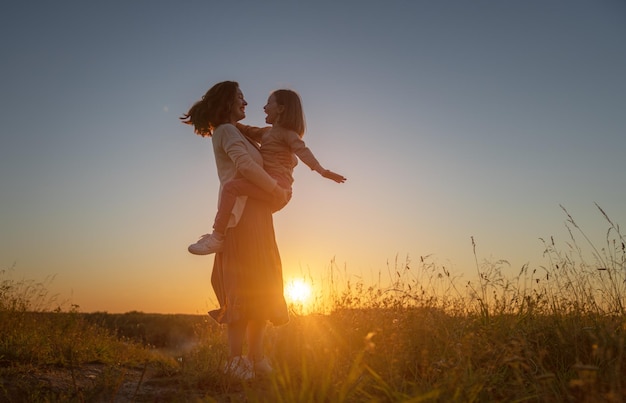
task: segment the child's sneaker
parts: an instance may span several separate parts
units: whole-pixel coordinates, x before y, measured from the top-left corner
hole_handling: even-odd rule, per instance
[[[221,251],[223,243],[223,240],[218,239],[212,234],[205,234],[195,243],[189,246],[188,249],[189,252],[196,255],[205,255],[215,253]]]

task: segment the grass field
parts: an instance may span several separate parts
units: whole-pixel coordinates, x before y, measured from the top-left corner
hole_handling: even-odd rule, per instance
[[[390,280],[372,285],[341,280],[340,269],[332,268],[325,294],[317,297],[314,312],[305,314],[294,305],[292,319],[286,326],[268,329],[267,348],[276,371],[270,378],[240,384],[219,372],[227,356],[223,329],[204,316],[180,315],[80,313],[78,307],[56,308],[46,292],[46,284],[11,281],[4,270],[0,279],[0,401],[168,401],[229,402],[235,401],[302,402],[500,402],[622,402],[626,400],[626,245],[618,226],[605,216],[608,225],[607,238],[598,246],[589,240],[570,215],[566,215],[572,235],[568,250],[559,250],[551,239],[545,242],[546,266],[534,268],[524,266],[511,277],[507,262],[476,261],[476,280],[464,282],[427,258],[394,263],[380,272]],[[589,259],[582,250],[590,250]]]

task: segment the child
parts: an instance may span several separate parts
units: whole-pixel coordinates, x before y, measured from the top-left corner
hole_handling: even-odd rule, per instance
[[[274,195],[268,193],[244,179],[237,179],[227,182],[222,189],[218,208],[213,227],[213,233],[204,235],[195,243],[187,247],[190,254],[203,255],[219,252],[222,246],[229,219],[237,197],[243,195],[267,201],[271,203],[273,211],[278,211],[287,204],[291,196],[291,189],[293,182],[293,170],[297,163],[296,156],[312,169],[324,177],[339,183],[344,183],[346,178],[322,167],[313,154],[306,146],[302,139],[305,129],[304,115],[300,99],[297,93],[291,90],[282,89],[272,92],[264,108],[266,115],[266,123],[273,125],[268,128],[258,128],[237,124],[237,128],[245,135],[262,144],[260,148],[264,163],[264,168],[271,176],[275,178],[280,186],[285,189],[286,194],[282,200]]]

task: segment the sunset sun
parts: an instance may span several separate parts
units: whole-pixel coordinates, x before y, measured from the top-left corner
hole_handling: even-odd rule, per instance
[[[293,279],[287,283],[285,288],[285,292],[288,302],[295,304],[304,305],[308,302],[311,296],[312,292],[311,285],[307,282],[301,279]]]

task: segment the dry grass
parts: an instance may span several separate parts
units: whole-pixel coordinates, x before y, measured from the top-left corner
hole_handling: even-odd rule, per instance
[[[150,401],[393,402],[452,401],[621,402],[626,400],[626,311],[626,245],[618,228],[598,206],[609,227],[601,248],[592,243],[564,208],[571,237],[563,251],[552,238],[544,243],[546,265],[535,268],[524,266],[511,276],[507,261],[481,262],[476,255],[476,280],[463,281],[425,256],[416,262],[396,260],[381,272],[376,285],[354,282],[332,262],[321,295],[316,296],[316,313],[302,315],[296,306],[290,324],[268,330],[267,348],[277,372],[270,378],[243,384],[230,380],[218,371],[226,356],[223,329],[201,316],[177,324],[137,313],[105,323],[105,316],[79,314],[75,309],[46,311],[38,308],[47,297],[42,287],[5,280],[0,287],[0,356],[2,379],[20,380],[30,387],[29,392],[4,384],[4,395],[9,401],[26,396],[31,401],[72,400]],[[18,376],[26,368],[50,365],[75,371],[66,389],[35,387]],[[104,366],[92,384],[79,383],[77,372],[96,361]],[[167,340],[171,359],[163,357],[149,340]],[[165,327],[189,342],[155,335]],[[141,338],[119,330],[144,328]]]

